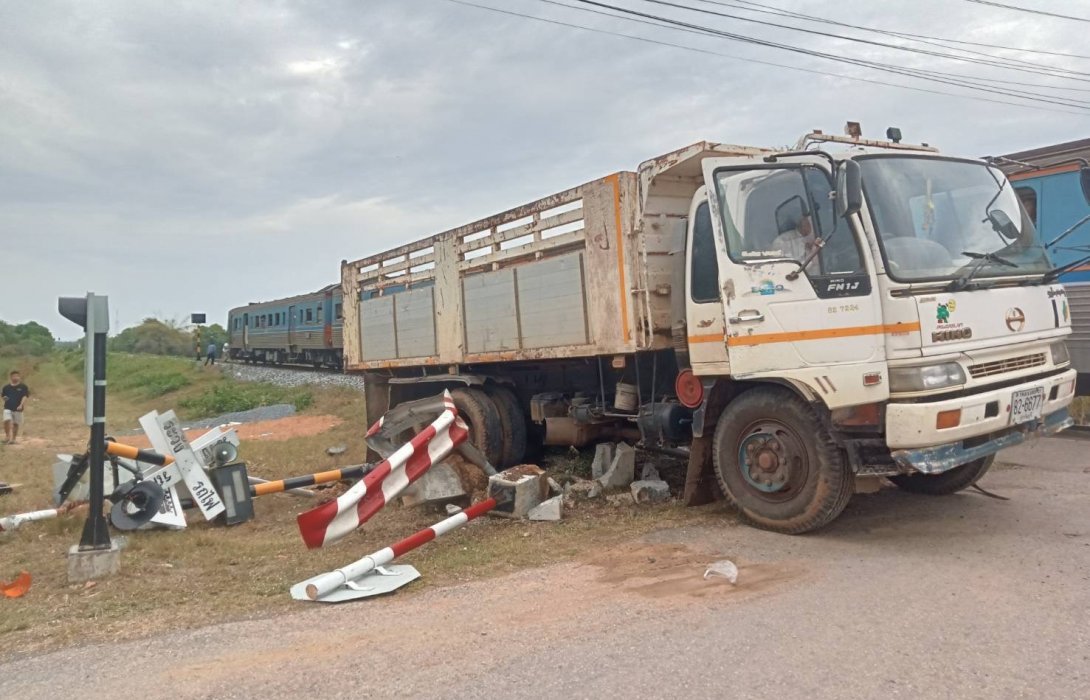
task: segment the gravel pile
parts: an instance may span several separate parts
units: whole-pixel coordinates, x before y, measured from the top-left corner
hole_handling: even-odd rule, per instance
[[[364,384],[363,377],[359,375],[350,375],[334,372],[240,364],[225,364],[223,372],[227,375],[243,381],[253,381],[266,382],[276,385],[290,387],[308,385],[331,386],[344,386],[362,391]]]

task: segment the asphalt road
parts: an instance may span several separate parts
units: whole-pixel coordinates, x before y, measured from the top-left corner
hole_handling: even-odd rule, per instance
[[[1084,698],[1090,679],[1090,441],[1056,438],[1007,451],[981,485],[1012,500],[1000,501],[973,492],[942,498],[914,496],[891,490],[856,498],[836,524],[815,536],[784,537],[740,527],[663,531],[591,562],[576,562],[424,593],[333,607],[313,605],[295,614],[229,624],[104,647],[86,646],[0,663],[0,698],[321,698],[399,697],[608,698],[656,697],[735,698]],[[705,564],[727,556],[741,566],[738,586],[701,579]]]

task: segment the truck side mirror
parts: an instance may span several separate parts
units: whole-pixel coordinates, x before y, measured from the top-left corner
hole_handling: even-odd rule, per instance
[[[847,217],[860,211],[862,204],[861,170],[859,164],[853,160],[845,160],[840,163],[837,174],[837,212],[840,217]]]
[[[1085,201],[1090,205],[1090,167],[1084,165],[1080,169],[1080,187]]]

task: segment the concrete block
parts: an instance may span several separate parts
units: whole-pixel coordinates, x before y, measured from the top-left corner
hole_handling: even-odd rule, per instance
[[[596,481],[584,480],[570,483],[564,487],[564,493],[569,502],[588,499],[596,497],[601,494],[601,485]]]
[[[549,485],[543,469],[533,465],[521,465],[504,471],[489,477],[488,488],[488,496],[496,499],[501,503],[492,511],[492,514],[522,519],[527,517],[531,509],[542,503],[549,496]]]
[[[614,451],[614,457],[608,471],[598,479],[604,489],[626,488],[633,482],[635,470],[635,448],[625,443],[618,443]]]
[[[647,461],[642,464],[640,474],[640,480],[649,481],[658,481],[662,479],[654,461]]]
[[[611,443],[601,443],[595,446],[595,455],[591,467],[591,474],[593,479],[599,479],[609,471],[614,458],[614,445]]]
[[[80,551],[79,545],[74,545],[70,548],[68,556],[68,580],[70,584],[79,583],[91,580],[97,580],[118,573],[120,569],[120,556],[121,548],[116,541],[111,541],[110,549]]]
[[[669,500],[670,496],[669,486],[664,482],[660,480],[642,480],[631,483],[630,488],[632,498],[637,503],[645,504],[652,503],[660,503]]]
[[[410,507],[428,503],[443,504],[458,500],[469,498],[455,469],[444,461],[433,466],[414,483],[405,490],[402,495],[402,504]]]
[[[562,496],[556,496],[544,501],[530,510],[528,514],[529,520],[536,521],[557,521],[561,520],[562,514]]]

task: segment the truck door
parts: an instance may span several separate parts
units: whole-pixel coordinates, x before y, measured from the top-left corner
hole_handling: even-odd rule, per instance
[[[723,302],[720,296],[719,273],[719,262],[716,252],[715,236],[706,187],[701,187],[693,198],[688,219],[686,254],[686,310],[687,332],[690,363],[696,375],[726,375],[730,371],[725,340],[725,326]]]
[[[828,160],[817,156],[793,157],[770,163],[757,156],[704,160],[703,167],[717,243],[720,282],[726,321],[726,343],[732,377],[783,377],[806,383],[830,405],[847,405],[885,399],[888,393],[885,380],[885,333],[874,283],[864,263],[863,249],[850,222],[836,217],[833,178]],[[803,270],[800,263],[813,249],[820,252]]]

